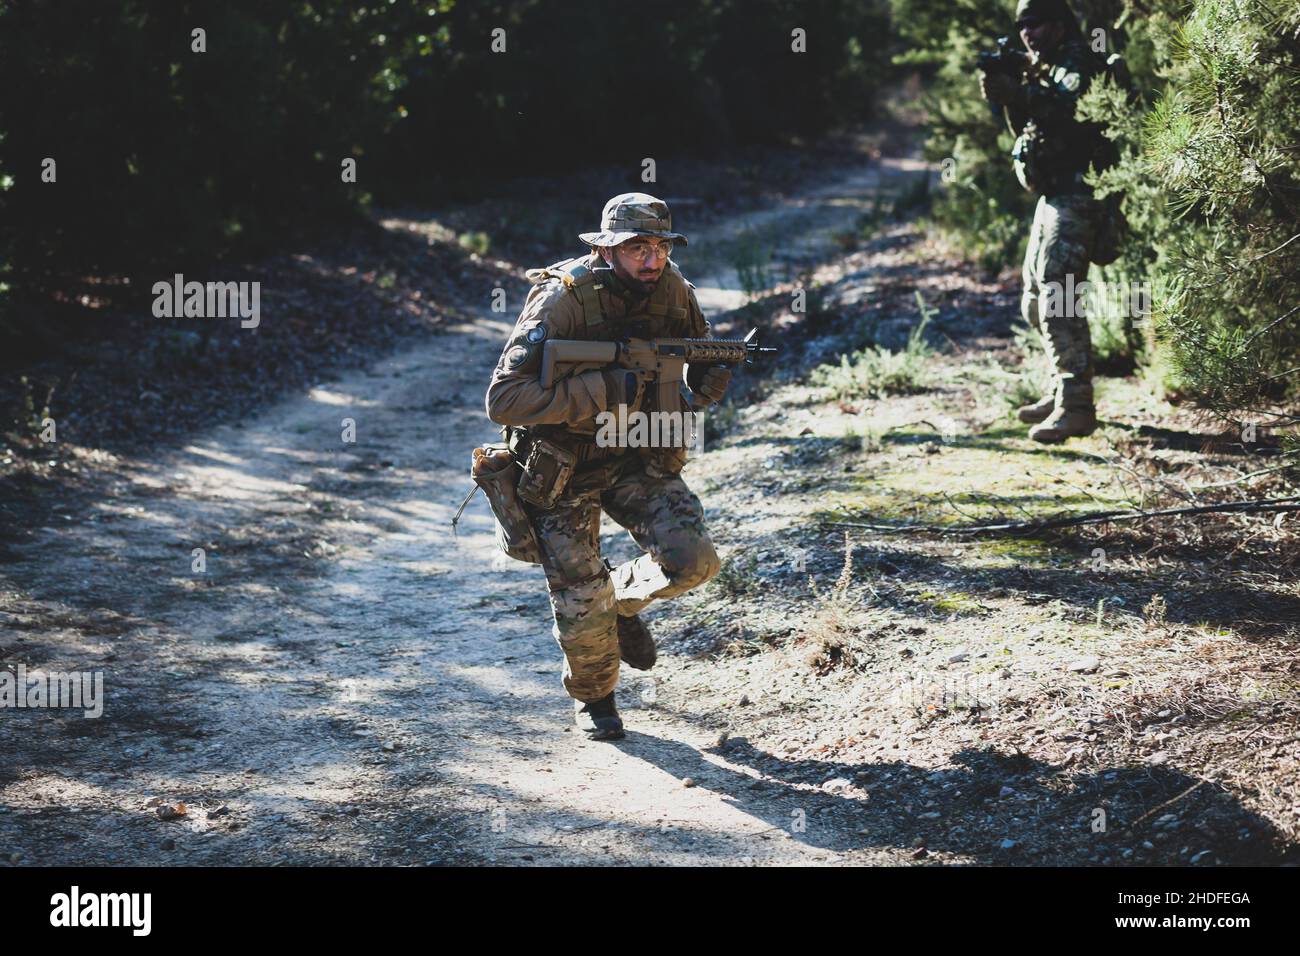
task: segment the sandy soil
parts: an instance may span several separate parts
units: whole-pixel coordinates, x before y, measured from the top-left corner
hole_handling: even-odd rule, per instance
[[[727,567],[714,584],[648,616],[663,644],[655,671],[626,671],[618,693],[629,737],[617,744],[587,742],[572,729],[541,571],[496,556],[486,502],[474,499],[454,536],[449,521],[468,486],[469,449],[493,436],[482,394],[514,315],[488,312],[490,288],[468,288],[453,321],[396,354],[153,455],[101,455],[112,493],[52,513],[51,524],[4,553],[0,665],[103,673],[108,703],[98,720],[64,709],[0,712],[0,860],[15,864],[721,864],[1271,862],[1295,856],[1295,669],[1268,639],[1294,642],[1295,592],[1233,580],[1228,597],[1265,603],[1263,631],[1234,627],[1247,618],[1185,604],[1166,579],[1187,570],[1187,555],[1144,570],[1131,547],[1099,576],[1079,573],[1091,543],[911,541],[857,534],[844,578],[844,531],[828,519],[923,517],[957,487],[1059,504],[1067,481],[1100,498],[1113,477],[1078,449],[1045,454],[990,405],[988,383],[964,374],[993,354],[1011,361],[1011,286],[954,272],[904,224],[860,242],[863,217],[926,170],[914,160],[886,157],[838,173],[769,210],[724,218],[696,231],[682,265],[723,332],[757,320],[790,347],[777,367],[739,377],[735,400],[706,426],[707,449],[684,473],[702,497]],[[874,332],[913,324],[916,287],[935,302],[944,384],[878,401],[831,402],[805,384],[810,367],[860,343],[860,308],[875,312]],[[799,282],[824,284],[842,322],[810,317],[796,348],[779,304]],[[738,243],[758,250],[769,309],[746,310]],[[1102,414],[1133,413],[1135,385],[1116,380]],[[629,556],[631,540],[607,523],[606,554]],[[1169,620],[1144,612],[1153,593],[1168,594]],[[421,222],[393,217],[386,226],[419,234]],[[1123,436],[1100,433],[1098,453]],[[523,298],[517,270],[506,293]],[[966,321],[973,299],[986,319]]]

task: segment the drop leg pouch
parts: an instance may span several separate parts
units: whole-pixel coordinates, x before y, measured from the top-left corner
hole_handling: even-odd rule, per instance
[[[474,448],[472,476],[475,483],[485,492],[496,521],[496,540],[499,548],[510,557],[531,564],[541,564],[541,555],[532,524],[517,493],[520,471],[505,444]]]

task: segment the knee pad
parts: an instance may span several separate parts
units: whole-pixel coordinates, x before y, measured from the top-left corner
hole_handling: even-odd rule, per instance
[[[721,562],[709,538],[702,538],[691,556],[691,560],[684,567],[673,574],[674,583],[686,588],[698,587],[714,577],[720,569]]]

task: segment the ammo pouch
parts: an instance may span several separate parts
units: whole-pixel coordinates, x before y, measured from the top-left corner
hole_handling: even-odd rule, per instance
[[[578,456],[572,451],[536,433],[512,429],[509,447],[523,471],[517,487],[518,498],[544,511],[552,508],[568,487],[576,469]]]
[[[541,563],[541,555],[532,524],[516,491],[518,473],[515,462],[506,445],[501,442],[474,448],[472,474],[476,487],[482,489],[489,501],[496,523],[496,541],[499,548],[511,558],[533,564]]]

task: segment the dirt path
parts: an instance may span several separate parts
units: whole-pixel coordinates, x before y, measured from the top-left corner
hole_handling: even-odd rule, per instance
[[[725,567],[713,583],[647,614],[662,649],[652,673],[625,672],[618,694],[629,736],[619,744],[588,743],[572,730],[541,570],[497,557],[486,503],[476,497],[453,537],[449,521],[467,488],[468,449],[495,435],[481,408],[484,387],[513,317],[458,303],[440,334],[168,453],[102,462],[119,485],[87,510],[54,509],[54,525],[0,554],[0,667],[102,672],[108,701],[98,720],[67,710],[0,710],[0,863],[773,864],[950,863],[1150,864],[1295,862],[1300,844],[1300,608],[1291,524],[1246,516],[1162,527],[1102,527],[1036,540],[964,540],[847,529],[832,523],[901,524],[1055,512],[1234,491],[1295,493],[1251,453],[1206,450],[1194,422],[1130,377],[1099,380],[1100,431],[1059,450],[1036,446],[1006,412],[1027,366],[1010,328],[1016,285],[973,275],[907,223],[881,224],[879,200],[927,174],[914,160],[887,158],[844,171],[779,205],[694,229],[681,263],[724,335],[756,322],[786,350],[765,376],[738,375],[731,402],[707,416],[704,452],[684,472],[703,500]],[[918,291],[932,311],[932,351],[891,389],[817,386],[813,369],[873,342],[900,348],[919,318]],[[628,536],[606,520],[603,549],[615,561],[634,553]],[[490,262],[462,279],[474,302],[490,301]],[[797,282],[816,289],[807,315],[791,315],[789,293]],[[392,219],[386,227],[431,235],[438,223]],[[187,812],[167,821],[157,811],[183,801]]]
[[[812,863],[897,861],[908,853],[858,836],[854,801],[809,802],[810,788],[767,773],[692,717],[691,684],[709,665],[669,659],[649,676],[626,677],[619,693],[631,733],[617,746],[587,742],[572,731],[540,570],[496,559],[486,505],[476,498],[453,539],[449,520],[465,488],[469,448],[493,435],[482,409],[482,393],[510,322],[487,312],[405,352],[269,408],[244,424],[212,430],[177,453],[121,463],[118,493],[16,548],[2,580],[5,616],[0,664],[52,671],[102,671],[108,701],[98,720],[67,710],[6,710],[0,717],[0,860],[28,864],[436,863],[481,861],[555,863]],[[717,238],[777,227],[808,262],[832,252],[834,231],[852,226],[880,182],[875,164],[776,210],[730,222]],[[719,261],[696,272],[713,308],[734,302],[735,274]],[[157,810],[184,802],[184,816],[162,821]],[[342,441],[344,418],[355,421],[356,441]],[[205,571],[192,570],[195,548],[204,548]],[[695,233],[693,247],[708,247],[711,236]]]

